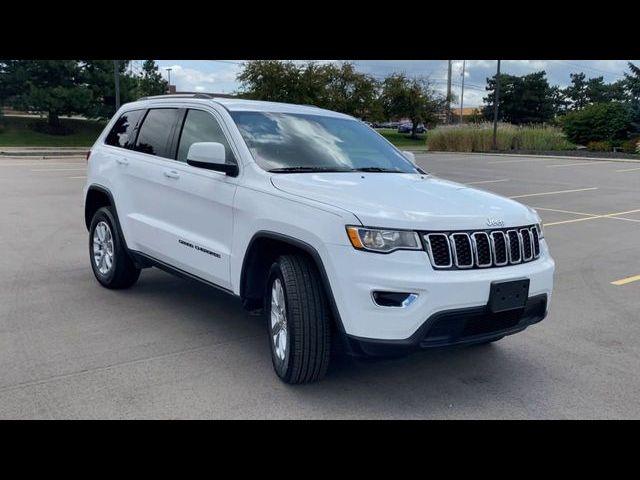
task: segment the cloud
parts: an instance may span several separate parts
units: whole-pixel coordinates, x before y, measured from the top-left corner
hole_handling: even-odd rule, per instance
[[[171,81],[176,87],[178,91],[194,91],[214,93],[229,92],[235,88],[236,84],[236,75],[242,66],[235,64],[224,64],[216,67],[216,71],[205,71],[201,68],[188,67],[183,64],[174,64],[161,67],[164,69],[171,68]]]

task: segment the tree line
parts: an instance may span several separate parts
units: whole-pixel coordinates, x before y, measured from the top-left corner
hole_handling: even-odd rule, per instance
[[[71,115],[82,115],[88,118],[108,118],[115,113],[115,104],[114,61],[110,60],[0,60],[0,106],[10,106],[22,111],[47,112],[47,126],[52,134],[61,129],[60,116]],[[118,60],[120,103],[132,101],[147,95],[154,95],[166,93],[168,85],[161,75],[157,64],[152,60],[144,60],[140,73],[133,73],[130,68],[130,60]]]
[[[394,119],[409,118],[413,124],[412,136],[416,136],[416,129],[420,123],[429,124],[437,123],[439,114],[446,108],[446,98],[434,89],[426,77],[411,78],[404,74],[393,74],[380,81],[371,75],[356,71],[355,66],[350,62],[320,64],[316,62],[298,63],[290,61],[266,60],[256,60],[244,63],[242,69],[237,78],[240,84],[239,95],[245,98],[300,104],[307,104],[341,112],[372,122]]]

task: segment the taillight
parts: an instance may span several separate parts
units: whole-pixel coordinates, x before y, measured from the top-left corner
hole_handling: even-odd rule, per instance
[[[91,150],[89,150],[86,155],[86,161],[88,162],[89,159],[91,154]]]

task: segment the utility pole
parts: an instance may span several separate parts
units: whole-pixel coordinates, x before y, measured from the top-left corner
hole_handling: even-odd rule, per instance
[[[168,82],[169,94],[171,91],[171,74],[172,68],[165,68],[165,69],[168,73]]]
[[[497,64],[496,83],[494,99],[494,115],[493,138],[492,149],[497,151],[497,133],[498,111],[498,107],[500,91],[500,71],[501,61],[497,59]]]
[[[115,93],[115,105],[116,111],[119,110],[120,106],[120,96],[119,73],[119,69],[118,60],[113,60],[114,67],[114,71]]]
[[[452,60],[448,60],[448,64],[447,87],[447,100],[446,119],[446,123],[449,124],[451,123],[451,87],[452,65]]]
[[[466,60],[463,60],[462,77],[461,93],[461,97],[460,102],[461,100],[460,109],[460,118],[459,123],[462,124],[463,122],[463,110],[464,94],[465,72],[466,64]]]

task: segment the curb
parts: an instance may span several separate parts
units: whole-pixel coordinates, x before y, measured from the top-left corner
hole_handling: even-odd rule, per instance
[[[70,151],[52,150],[30,151],[0,151],[0,157],[51,157],[74,156],[86,156],[88,149],[84,150]]]
[[[474,152],[452,152],[428,151],[423,153],[445,155],[458,155],[481,156],[498,156],[513,157],[548,158],[552,158],[574,160],[582,160],[603,161],[610,162],[633,163],[640,163],[640,159],[611,158],[603,157],[593,157],[550,155],[521,154],[513,153],[494,153],[486,152],[488,153]]]

